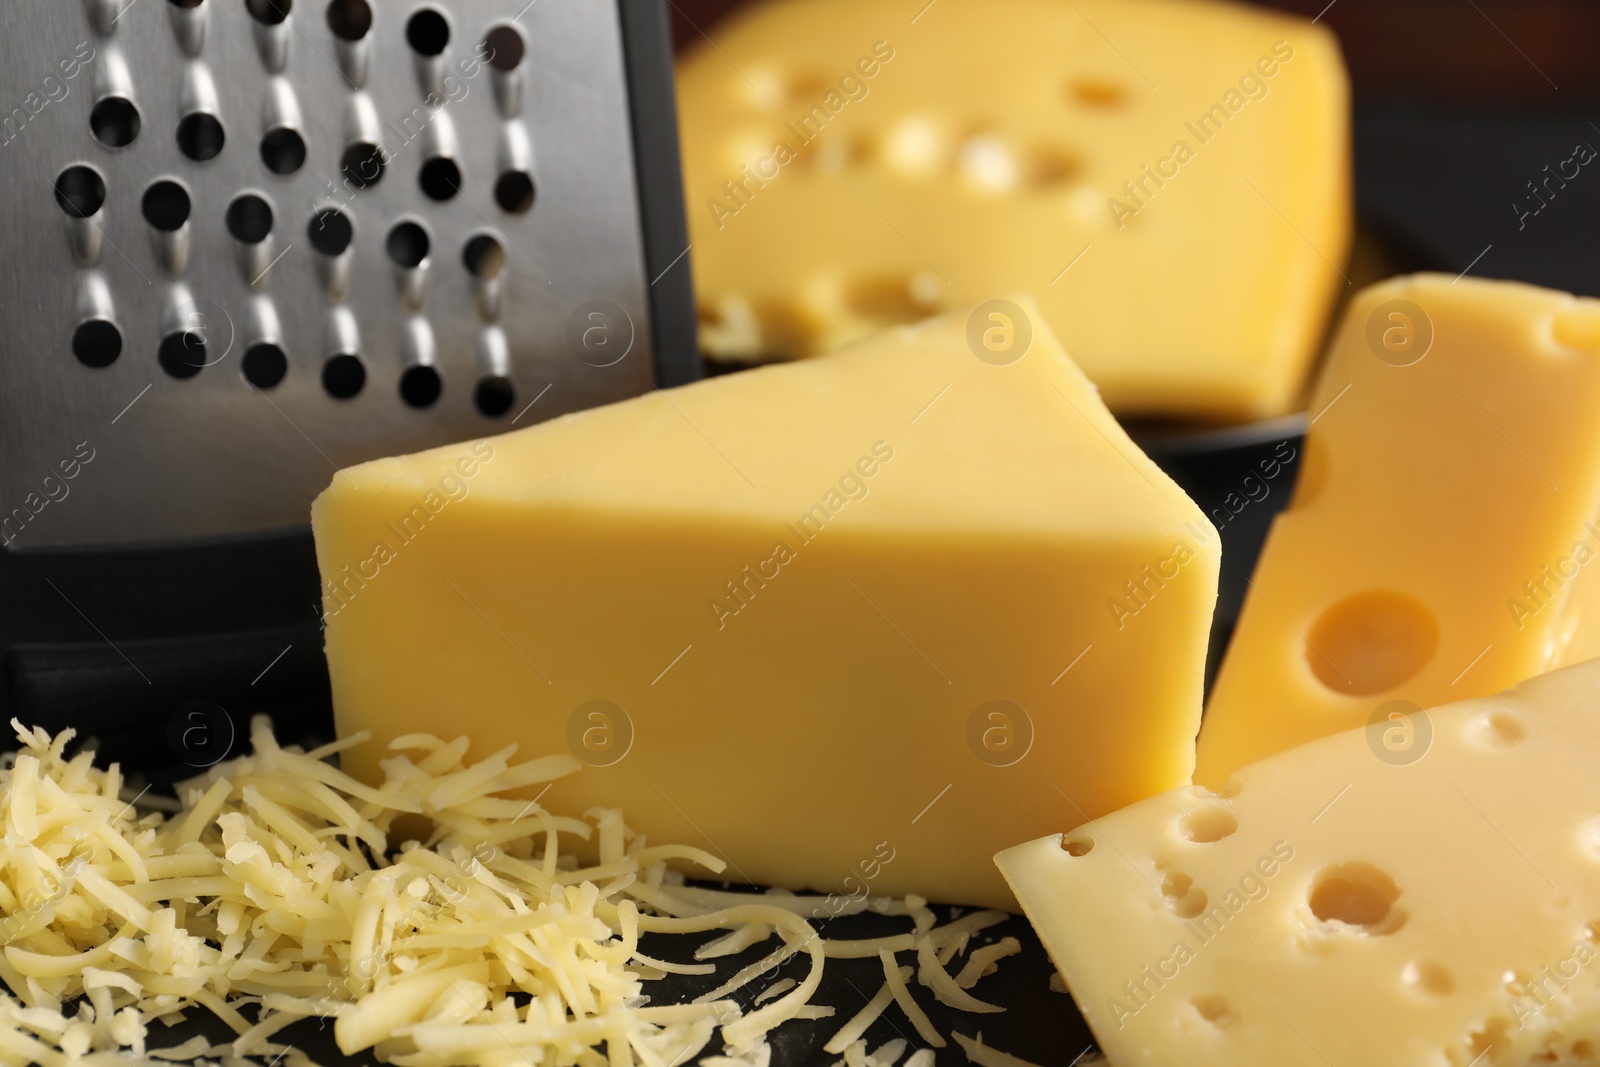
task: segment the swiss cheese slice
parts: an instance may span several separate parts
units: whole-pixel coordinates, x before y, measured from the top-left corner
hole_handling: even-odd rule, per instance
[[[1002,905],[1012,900],[990,859],[995,850],[1188,781],[1218,560],[1218,536],[1192,503],[1124,435],[1030,305],[1005,302],[883,335],[835,356],[754,370],[559,418],[494,439],[341,470],[313,507],[336,719],[341,734],[370,729],[377,740],[449,726],[489,752],[515,740],[528,752],[570,751],[590,765],[541,802],[570,810],[619,805],[651,840],[688,840],[727,859],[729,876],[759,884]],[[355,774],[375,779],[377,744],[349,755]],[[1104,608],[1128,587],[1143,590],[1137,614]]]
[[[1492,693],[1552,667],[1600,655],[1600,444],[1600,302],[1513,283],[1424,275],[1389,281],[1359,293],[1345,317],[1313,401],[1302,471],[1288,510],[1275,520],[1212,694],[1199,744],[1197,780],[1216,788],[1239,766],[1296,744],[1407,710]]]
[[[1600,827],[1597,821],[1593,770],[1600,761],[1599,660],[1537,678],[1508,693],[1414,714],[1401,722],[1328,737],[1244,768],[1225,797],[1194,787],[1177,789],[1071,831],[1008,850],[996,858],[1113,1065],[1160,1067],[1470,1067],[1593,1063],[1600,1038]],[[1422,758],[1397,763],[1383,734],[1410,730]]]
[[[1062,341],[1118,414],[1245,417],[1279,414],[1297,401],[1320,340],[1350,241],[1348,91],[1337,43],[1322,26],[1242,5],[1181,0],[986,0],[982,2],[767,0],[729,15],[680,62],[678,85],[687,204],[704,348],[714,357],[735,360],[796,357],[829,350],[874,330],[1010,290],[1034,292]]]

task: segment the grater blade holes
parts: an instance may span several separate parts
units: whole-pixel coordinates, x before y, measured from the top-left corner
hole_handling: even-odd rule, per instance
[[[515,399],[515,385],[509,378],[498,375],[490,375],[479,380],[474,393],[475,406],[484,415],[490,417],[498,417],[508,413]]]
[[[419,184],[424,194],[434,201],[445,201],[454,197],[459,189],[461,181],[461,172],[455,161],[447,157],[435,157],[425,161],[419,173]]]
[[[297,172],[305,162],[307,150],[303,137],[295,130],[284,127],[268,130],[260,142],[260,154],[264,165],[275,175],[288,175]]]
[[[418,10],[408,19],[406,27],[406,39],[413,51],[422,56],[431,57],[440,55],[448,45],[450,38],[450,26],[444,15],[438,9],[425,7]]]
[[[102,368],[110,365],[120,356],[123,342],[120,330],[112,323],[103,319],[90,319],[78,325],[74,331],[71,342],[72,351],[77,359],[86,366],[93,368]]]
[[[324,208],[315,213],[308,225],[307,231],[309,240],[317,251],[328,256],[338,256],[348,248],[353,239],[353,228],[348,216],[339,208]]]
[[[332,356],[325,361],[322,372],[322,382],[326,393],[338,399],[350,399],[360,393],[365,384],[366,374],[364,365],[357,355],[346,353],[339,353]]]
[[[245,0],[246,9],[254,20],[264,25],[276,25],[286,21],[292,9],[292,0]]]
[[[204,0],[167,0],[172,7],[182,9],[192,9],[200,7]]]
[[[383,151],[378,145],[366,142],[356,142],[347,146],[341,156],[341,164],[343,172],[348,182],[357,189],[364,189],[377,184],[382,178],[385,167]]]
[[[158,230],[169,232],[178,231],[188,219],[191,211],[191,199],[186,189],[178,182],[168,179],[162,179],[150,184],[141,198],[141,211],[147,223]]]
[[[479,280],[488,281],[498,276],[504,265],[505,259],[504,249],[498,240],[488,234],[479,234],[469,239],[463,248],[462,261],[467,271]]]
[[[182,330],[167,334],[160,343],[158,350],[158,361],[163,370],[174,379],[184,380],[194,377],[207,363],[205,336],[198,330]]]
[[[431,243],[427,233],[420,225],[412,221],[404,221],[391,228],[386,240],[386,251],[390,259],[397,265],[404,268],[416,268],[427,260],[431,247]]]
[[[241,371],[247,382],[259,389],[265,390],[277,386],[286,376],[288,364],[286,355],[279,345],[269,342],[262,342],[250,346],[245,352],[241,362]]]
[[[96,140],[107,147],[120,148],[131,144],[137,137],[142,127],[142,119],[138,108],[130,99],[118,95],[105,96],[94,104],[90,114],[91,131]]]
[[[485,37],[484,42],[487,61],[491,67],[502,72],[509,72],[520,66],[525,54],[525,42],[521,33],[511,24],[500,24],[491,28]]]
[[[65,169],[58,176],[54,185],[55,198],[59,207],[70,216],[78,218],[89,218],[97,214],[103,205],[106,195],[106,189],[103,178],[94,168],[84,165],[74,165]]]
[[[402,375],[399,387],[400,393],[405,403],[414,408],[427,408],[436,402],[442,391],[442,381],[436,369],[432,366],[418,365],[407,369]]]
[[[495,182],[494,195],[496,202],[505,213],[512,214],[524,214],[532,207],[535,196],[535,188],[531,177],[527,172],[519,170],[508,170],[501,173]]]
[[[216,116],[206,112],[193,112],[183,117],[179,122],[176,136],[180,151],[188,158],[197,162],[207,162],[220,154],[225,144],[225,129]]]
[[[363,39],[370,30],[372,22],[372,10],[366,0],[331,0],[326,10],[326,19],[329,29],[337,37],[346,41],[355,41]]]
[[[274,216],[270,204],[260,196],[250,192],[237,197],[230,203],[225,215],[225,224],[230,234],[237,240],[246,244],[258,244],[270,234],[274,223]]]

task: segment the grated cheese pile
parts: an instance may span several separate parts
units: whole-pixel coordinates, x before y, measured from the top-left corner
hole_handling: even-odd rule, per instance
[[[53,737],[13,721],[22,750],[0,756],[0,979],[13,995],[0,994],[0,1067],[115,1067],[213,1055],[231,1064],[256,1056],[299,1067],[310,1061],[274,1035],[307,1016],[332,1019],[338,1048],[402,1066],[673,1067],[708,1051],[708,1067],[767,1067],[769,1031],[793,1018],[825,1018],[834,1009],[810,1005],[828,958],[880,958],[885,985],[826,1045],[845,1067],[891,1067],[907,1049],[902,1040],[868,1054],[862,1034],[894,1002],[930,1049],[913,1050],[906,1067],[925,1067],[946,1043],[908,992],[911,974],[941,1002],[974,1013],[1001,1011],[967,991],[1021,946],[1011,937],[972,951],[957,974],[948,969],[975,934],[1005,919],[1004,913],[980,910],[940,926],[923,900],[827,902],[831,916],[872,911],[909,918],[910,931],[867,941],[824,941],[806,917],[821,914],[823,897],[724,892],[687,885],[669,863],[720,873],[724,863],[697,847],[651,844],[627,828],[616,809],[593,809],[577,820],[505,794],[543,785],[581,769],[569,755],[513,763],[515,745],[468,765],[468,740],[411,735],[394,740],[377,789],[352,780],[327,761],[368,738],[362,734],[308,752],[278,745],[266,718],[252,722],[253,755],[220,764],[178,787],[178,804],[128,799],[119,767],[97,768],[89,751],[67,756],[72,730]],[[691,1003],[654,1003],[648,984],[668,973],[715,974],[715,961],[777,938],[776,948]],[[174,1049],[152,1049],[151,1023],[174,1024],[197,1007],[223,1020],[238,1036],[222,1047],[197,1037]],[[640,952],[641,934],[701,934],[727,931],[696,949],[694,964],[671,963]],[[800,953],[811,961],[807,976],[747,989]],[[1023,1064],[981,1045],[955,1035],[974,1063]]]

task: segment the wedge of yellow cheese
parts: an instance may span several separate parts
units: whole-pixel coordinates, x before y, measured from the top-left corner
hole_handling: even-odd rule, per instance
[[[1469,1067],[1593,1063],[1600,1038],[1600,834],[1593,780],[1600,753],[1600,661],[1537,678],[1508,693],[1412,714],[1405,728],[1427,737],[1423,759],[1396,766],[1378,728],[1346,731],[1243,768],[1225,797],[1194,787],[1171,791],[1072,831],[1004,851],[997,859],[1112,1064],[1154,1067]]]
[[[1600,655],[1600,423],[1600,302],[1517,284],[1421,274],[1362,291],[1345,316],[1313,401],[1303,469],[1288,511],[1275,520],[1211,697],[1199,744],[1197,780],[1216,788],[1239,766],[1296,744],[1414,708],[1491,693],[1553,667]]]
[[[1297,401],[1323,333],[1350,241],[1348,90],[1337,43],[1323,27],[1249,6],[1189,0],[987,0],[980,2],[767,0],[730,15],[681,61],[678,82],[687,205],[703,348],[715,358],[743,361],[804,356],[834,348],[877,329],[1011,290],[1034,292],[1063,343],[1117,413],[1240,418],[1281,414]]]
[[[380,743],[414,731],[470,736],[477,754],[516,742],[525,756],[572,751],[590,767],[555,785],[541,803],[557,811],[617,806],[650,840],[691,842],[727,859],[729,877],[758,884],[1000,905],[1011,899],[991,860],[994,850],[1188,781],[1218,564],[1218,537],[1194,505],[1124,435],[1026,300],[893,331],[838,356],[740,373],[567,416],[491,440],[341,470],[313,508],[337,726],[342,734],[371,729]],[[1141,611],[1118,618],[1103,606],[1130,582],[1145,591]],[[353,772],[375,778],[374,758],[355,755]]]

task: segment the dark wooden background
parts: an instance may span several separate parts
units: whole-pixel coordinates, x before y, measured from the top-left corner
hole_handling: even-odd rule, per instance
[[[1400,102],[1502,106],[1558,111],[1580,111],[1600,103],[1600,3],[1595,0],[1333,0],[1277,0],[1262,5],[1320,19],[1338,33],[1349,65],[1357,104]],[[674,34],[680,48],[703,32],[714,38],[718,19],[748,0],[671,0]],[[981,0],[942,0],[953,3],[973,3]]]

